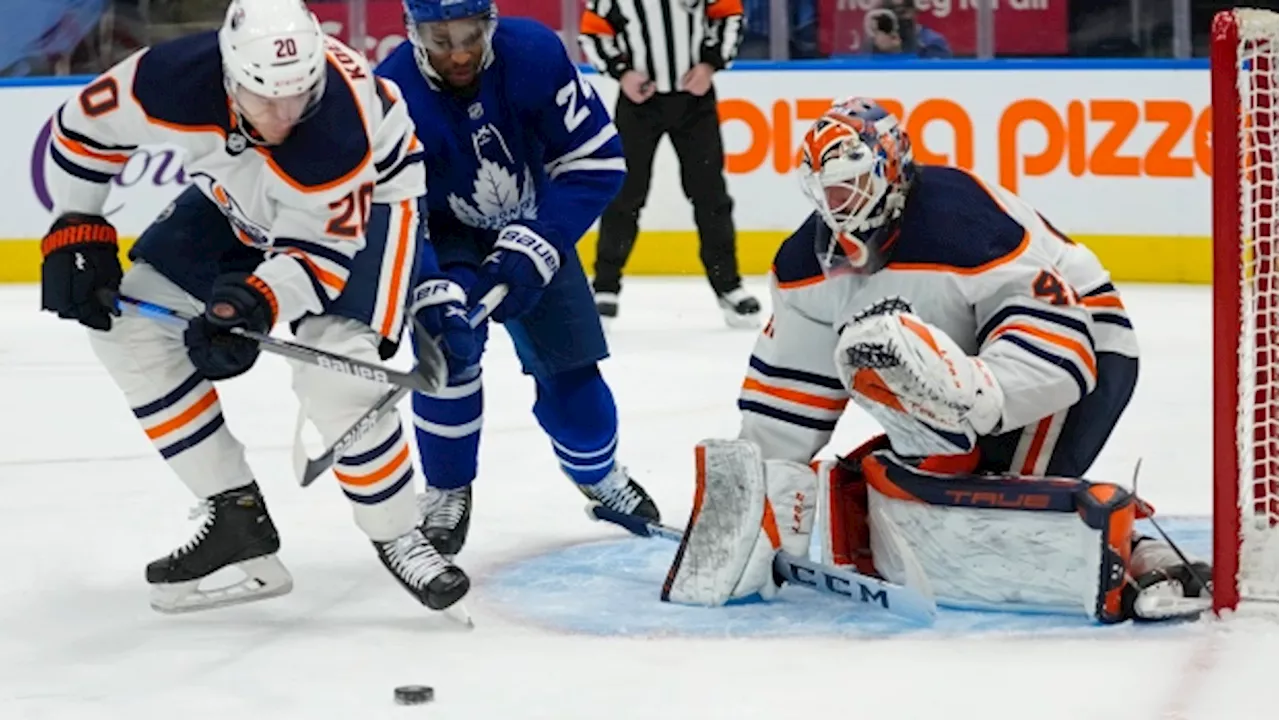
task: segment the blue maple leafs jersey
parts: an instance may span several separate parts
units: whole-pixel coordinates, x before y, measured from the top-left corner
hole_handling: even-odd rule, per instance
[[[434,87],[420,73],[410,41],[404,42],[376,68],[376,74],[391,80],[401,88],[425,151],[430,233],[437,242],[443,237],[470,236],[487,250],[501,228],[514,221],[526,225],[564,251],[570,250],[601,214],[622,185],[626,167],[617,130],[603,104],[569,58],[557,34],[531,19],[500,19],[493,38],[493,61],[481,71],[478,90],[470,97]]]

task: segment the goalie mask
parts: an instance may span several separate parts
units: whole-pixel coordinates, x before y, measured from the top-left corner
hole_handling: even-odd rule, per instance
[[[896,221],[900,216],[915,172],[910,140],[895,118],[873,100],[865,98],[850,98],[835,103],[805,134],[802,144],[801,180],[803,189],[832,233],[819,233],[816,250],[823,267],[829,272],[843,270],[868,273],[877,271],[887,261],[886,252],[893,242]]]

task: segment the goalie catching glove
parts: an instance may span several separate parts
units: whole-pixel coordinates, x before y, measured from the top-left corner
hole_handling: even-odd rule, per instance
[[[834,358],[843,383],[854,399],[886,428],[896,453],[911,457],[964,454],[974,450],[977,436],[991,434],[999,427],[1005,399],[999,383],[981,359],[967,355],[946,333],[913,315],[909,303],[898,298],[887,298],[860,312],[841,332]]]

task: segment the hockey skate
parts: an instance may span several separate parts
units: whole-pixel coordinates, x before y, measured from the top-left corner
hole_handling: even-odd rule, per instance
[[[192,512],[192,519],[204,516],[204,522],[190,541],[167,556],[150,563],[146,569],[146,580],[152,587],[150,604],[155,610],[165,613],[181,613],[254,601],[286,594],[292,589],[292,577],[276,556],[281,544],[256,483],[212,496],[201,502]],[[204,579],[231,565],[244,572],[244,579],[230,585],[203,589],[198,587]]]
[[[661,516],[655,503],[643,488],[629,477],[625,469],[616,464],[612,471],[604,478],[597,483],[590,485],[578,485],[579,490],[591,500],[612,510],[641,518],[650,523],[657,524],[661,522]]]
[[[433,610],[445,610],[463,598],[469,590],[470,580],[463,571],[446,560],[424,536],[419,529],[415,529],[391,541],[374,541],[373,544],[383,564],[408,592],[424,605]]]
[[[1186,564],[1168,544],[1149,537],[1141,537],[1134,542],[1129,569],[1131,576],[1122,594],[1123,615],[1138,621],[1152,621],[1178,619],[1194,619],[1211,606],[1211,592],[1207,584],[1212,576],[1212,569],[1207,563],[1196,561]]]
[[[619,310],[619,296],[617,293],[596,291],[594,294],[595,305],[603,327],[607,330],[611,328],[617,317]]]
[[[472,490],[469,485],[463,488],[449,489],[439,489],[428,486],[425,493],[417,497],[420,521],[418,526],[424,536],[436,549],[442,555],[450,559],[462,550],[468,534],[471,509]]]
[[[743,329],[753,329],[760,326],[759,318],[761,307],[759,301],[740,286],[728,292],[718,296],[718,303],[723,311],[726,323],[732,328]]]

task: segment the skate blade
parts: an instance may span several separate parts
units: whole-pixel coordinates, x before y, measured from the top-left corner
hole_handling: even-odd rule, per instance
[[[287,594],[293,589],[292,576],[274,555],[267,555],[239,563],[233,566],[245,574],[243,579],[230,585],[202,590],[198,585],[207,578],[178,583],[152,585],[150,604],[153,609],[163,614],[180,614],[201,611],[273,598]]]
[[[469,630],[473,630],[475,625],[471,615],[461,600],[440,611],[445,617]]]
[[[1165,594],[1156,589],[1158,585],[1144,589],[1134,600],[1134,614],[1143,620],[1193,619],[1211,608],[1212,601],[1209,597],[1182,597],[1179,587],[1176,595]]]
[[[747,315],[739,314],[730,308],[722,308],[723,313],[726,324],[731,328],[736,329],[756,329],[760,327],[760,322],[759,313]]]

